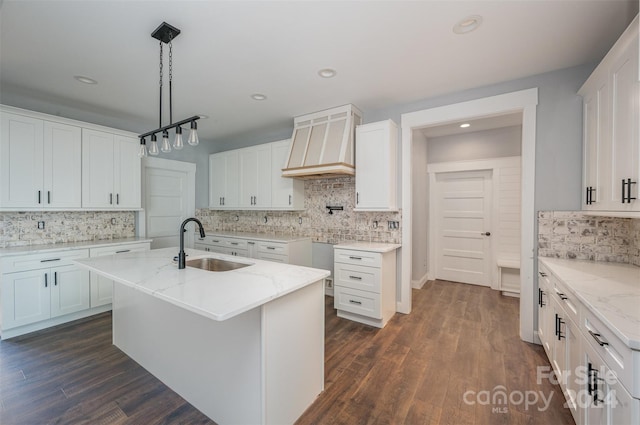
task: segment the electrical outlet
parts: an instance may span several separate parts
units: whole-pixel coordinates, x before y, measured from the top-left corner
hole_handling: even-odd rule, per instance
[[[299,225],[302,225],[302,217],[298,217],[298,221]]]
[[[333,279],[331,278],[325,278],[325,285],[326,289],[333,289]]]
[[[111,218],[111,224],[114,225],[116,224],[116,220],[115,218]]]
[[[399,221],[388,221],[388,229],[390,230],[399,229]]]
[[[378,221],[373,221],[372,226],[375,230],[378,226]]]
[[[43,221],[38,221],[38,229],[43,230],[45,227],[45,222]]]

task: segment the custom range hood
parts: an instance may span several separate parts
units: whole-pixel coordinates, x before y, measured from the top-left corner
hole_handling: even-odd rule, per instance
[[[361,123],[362,112],[350,104],[339,107],[300,116],[294,119],[294,128],[289,156],[285,167],[282,171],[282,176],[307,179],[316,178],[336,177],[355,174],[354,149],[355,127]]]

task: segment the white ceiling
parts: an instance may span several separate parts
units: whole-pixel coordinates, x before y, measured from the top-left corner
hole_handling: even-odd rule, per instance
[[[174,43],[174,120],[204,113],[212,118],[199,121],[201,139],[213,140],[261,128],[292,124],[292,117],[351,102],[366,111],[600,60],[638,11],[638,0],[599,0],[405,1],[34,1],[4,0],[0,7],[0,102],[21,106],[38,105],[46,113],[63,113],[79,120],[90,112],[97,122],[141,133],[158,126],[158,42],[149,35],[163,20],[183,30]],[[456,22],[471,14],[484,17],[480,29],[460,36],[451,31]],[[96,79],[100,84],[93,86],[78,83],[72,76],[80,74]],[[333,80],[320,78],[316,71],[329,67],[339,72]],[[264,93],[269,99],[258,103],[250,98],[251,93]]]

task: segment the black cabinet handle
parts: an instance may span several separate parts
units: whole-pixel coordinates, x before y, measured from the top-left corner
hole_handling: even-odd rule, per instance
[[[357,192],[356,195],[356,204],[359,204],[359,192]]]
[[[359,301],[353,300],[352,301],[350,298],[349,303],[353,304],[360,305],[363,303]]]
[[[362,260],[362,258],[360,257],[353,256],[349,256],[350,259],[357,260]]]
[[[57,272],[54,272],[54,286],[57,286]]]
[[[116,194],[116,204],[119,205],[119,194]]]
[[[593,192],[595,192],[597,190],[589,185],[587,188],[586,186],[586,195],[585,202],[588,206],[596,202],[595,201],[593,197]]]
[[[276,248],[275,247],[267,246],[266,248],[270,250],[275,250]]]
[[[547,277],[547,274],[545,272],[541,272],[540,270],[539,275],[542,277]]]
[[[293,204],[292,203],[292,196],[291,194],[288,196],[289,200],[289,205]]]
[[[362,280],[362,277],[356,276],[354,276],[350,275],[349,278],[355,280]]]
[[[41,192],[42,191],[38,190],[38,204],[42,203],[41,202]]]
[[[557,293],[557,294],[560,298],[562,300],[566,300],[569,298],[563,293]]]
[[[117,254],[123,253],[130,252],[130,249],[124,249],[126,250],[121,250],[114,252]]]
[[[562,324],[566,324],[564,323],[566,322],[562,321],[561,317],[556,314],[557,320],[557,336],[559,341],[563,338],[565,338],[565,335],[562,334],[562,328],[561,330]]]
[[[110,203],[112,206],[113,202],[113,195],[114,194],[110,193]]]
[[[47,199],[49,205],[51,202],[51,192],[49,191],[47,191]]]
[[[601,338],[601,335],[590,330],[589,329],[589,334],[595,339],[597,343],[601,346],[609,345],[609,343]]]
[[[58,258],[53,258],[49,259],[45,259],[40,261],[41,263],[48,262],[60,261],[62,259]]]
[[[45,288],[48,287],[48,274],[46,273],[45,272],[44,277]]]
[[[624,203],[630,203],[634,200],[636,200],[636,197],[632,197],[631,194],[631,185],[638,183],[633,181],[629,177],[626,181],[622,178],[622,191],[621,202]],[[625,185],[627,190],[626,191],[626,196],[625,193]]]

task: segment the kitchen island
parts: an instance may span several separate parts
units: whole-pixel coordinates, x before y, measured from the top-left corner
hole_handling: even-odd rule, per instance
[[[114,256],[77,260],[79,265],[114,280],[113,321],[113,341],[115,345],[197,408],[219,424],[276,424],[293,423],[324,388],[324,278],[329,275],[329,271],[187,249],[187,261],[207,257],[251,265],[235,270],[216,272],[190,267],[180,270],[173,258],[178,252],[176,247]]]

